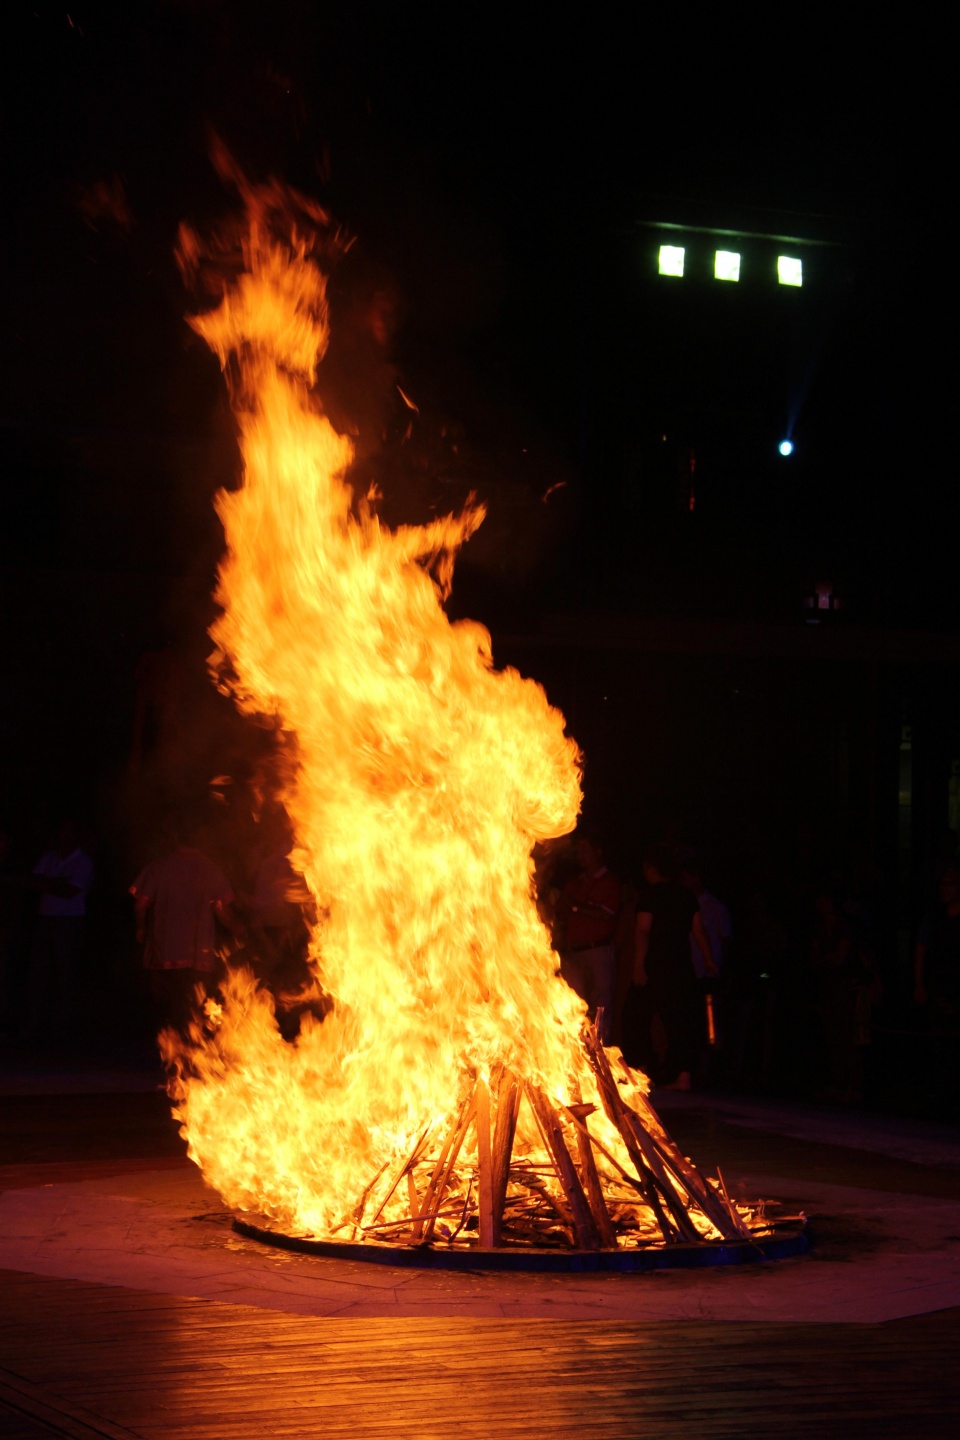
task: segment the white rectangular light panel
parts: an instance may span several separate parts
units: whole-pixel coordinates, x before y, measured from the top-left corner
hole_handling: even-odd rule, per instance
[[[739,253],[717,250],[715,254],[715,278],[719,280],[739,282],[741,257]]]
[[[796,258],[780,255],[777,260],[778,278],[780,284],[797,287],[801,287],[803,282],[802,267],[802,261]]]
[[[664,275],[682,277],[684,273],[685,247],[661,245],[659,251],[659,274]]]

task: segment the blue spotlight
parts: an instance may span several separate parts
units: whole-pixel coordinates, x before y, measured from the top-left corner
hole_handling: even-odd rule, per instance
[[[790,456],[794,451],[794,443],[789,439],[784,439],[779,443],[778,448],[779,454],[784,457]]]

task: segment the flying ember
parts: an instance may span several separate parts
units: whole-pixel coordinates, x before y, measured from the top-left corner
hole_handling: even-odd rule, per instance
[[[456,553],[485,517],[478,503],[426,526],[385,527],[348,484],[352,443],[334,429],[313,388],[328,342],[327,270],[341,240],[320,207],[279,185],[252,186],[221,157],[220,166],[241,194],[245,218],[231,238],[205,243],[182,231],[180,263],[215,294],[214,307],[189,322],[220,358],[239,428],[243,485],[216,498],[227,541],[219,576],[213,671],[243,712],[271,718],[289,759],[282,799],[297,838],[292,857],[314,900],[309,959],[316,1000],[293,1041],[280,1034],[273,997],[246,968],[234,965],[183,1036],[169,1030],[161,1038],[179,1118],[193,1158],[229,1205],[290,1234],[376,1243],[491,1247],[515,1244],[600,1249],[745,1236],[746,1220],[718,1183],[702,1177],[668,1139],[646,1098],[646,1081],[600,1043],[580,1000],[557,975],[558,960],[534,902],[532,847],[575,827],[580,801],[580,752],[539,685],[494,664],[487,630],[444,613]]]

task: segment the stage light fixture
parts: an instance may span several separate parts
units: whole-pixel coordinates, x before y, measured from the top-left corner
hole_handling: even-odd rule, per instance
[[[719,280],[738,282],[740,277],[740,267],[741,257],[739,253],[717,250],[715,254],[715,278]]]
[[[659,274],[664,275],[682,277],[684,273],[685,248],[671,245],[661,245],[659,251]]]
[[[796,258],[780,255],[777,260],[778,278],[780,284],[800,288],[803,282],[803,272],[802,261]]]
[[[789,439],[784,439],[779,443],[778,448],[779,454],[784,457],[790,456],[794,451],[794,443]]]

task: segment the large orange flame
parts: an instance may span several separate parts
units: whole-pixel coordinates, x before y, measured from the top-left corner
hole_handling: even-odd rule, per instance
[[[243,462],[243,487],[217,497],[228,546],[219,576],[220,617],[213,628],[218,672],[243,711],[273,716],[296,760],[283,799],[297,835],[293,860],[317,903],[310,964],[332,1006],[321,1022],[308,1016],[293,1043],[278,1033],[272,997],[244,970],[233,970],[187,1041],[168,1033],[163,1046],[176,1071],[174,1092],[192,1156],[231,1206],[264,1214],[291,1230],[325,1236],[355,1225],[360,1197],[386,1180],[419,1138],[435,1154],[462,1095],[500,1064],[560,1100],[596,1098],[596,1085],[578,1040],[585,1007],[557,975],[558,961],[534,903],[531,852],[536,841],[571,831],[580,805],[579,752],[539,685],[493,666],[489,633],[479,624],[449,621],[443,607],[456,551],[484,519],[479,504],[427,526],[388,530],[373,517],[345,480],[352,444],[333,429],[311,388],[328,339],[323,215],[314,209],[292,222],[290,196],[277,186],[254,188],[235,175],[246,205],[241,265],[214,266],[220,304],[192,321],[230,376]],[[515,1153],[534,1162],[549,1159],[532,1113],[521,1111]],[[619,1136],[600,1112],[592,1123],[612,1155],[628,1160]],[[180,250],[188,266],[204,258],[197,240],[185,232]],[[399,1191],[383,1213],[404,1214],[417,1199]]]

